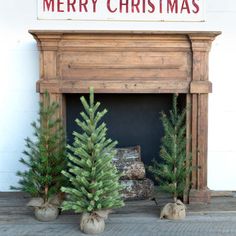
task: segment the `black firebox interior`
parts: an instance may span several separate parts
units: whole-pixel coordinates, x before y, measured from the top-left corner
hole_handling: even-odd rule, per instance
[[[118,140],[118,147],[127,147],[137,145],[141,146],[142,161],[147,165],[150,164],[151,160],[154,159],[160,160],[159,156],[159,152],[163,130],[162,124],[160,120],[160,111],[168,112],[171,108],[172,102],[172,94],[95,94],[95,100],[101,102],[100,110],[107,107],[108,111],[103,120],[106,122],[108,129],[108,136],[113,140]],[[81,96],[88,98],[88,95],[80,94],[66,94],[67,135],[69,144],[73,143],[73,137],[72,132],[80,130],[75,121],[76,118],[81,118],[80,113],[83,109],[80,99]],[[184,97],[182,94],[179,98],[179,105],[183,107]]]

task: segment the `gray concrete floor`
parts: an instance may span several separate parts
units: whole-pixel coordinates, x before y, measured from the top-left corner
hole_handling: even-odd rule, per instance
[[[105,231],[101,236],[154,236],[177,236],[175,235],[184,236],[218,236],[229,235],[236,236],[236,198],[232,197],[216,197],[212,199],[211,204],[196,204],[188,206],[187,215],[186,219],[180,221],[160,220],[159,217],[160,208],[164,203],[163,199],[158,202],[158,206],[152,201],[127,202],[125,208],[119,209],[112,213],[106,223],[106,227]],[[0,236],[77,236],[84,235],[79,230],[79,216],[72,213],[62,213],[56,221],[48,223],[43,223],[34,219],[32,211],[24,205],[29,201],[26,195],[18,193],[0,193]]]

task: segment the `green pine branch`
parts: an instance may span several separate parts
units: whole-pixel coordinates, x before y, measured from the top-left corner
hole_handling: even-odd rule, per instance
[[[160,152],[160,156],[162,161],[159,163],[155,160],[153,160],[152,165],[147,168],[152,173],[159,185],[162,190],[170,193],[173,197],[174,201],[178,198],[183,199],[184,193],[186,189],[187,179],[191,171],[191,167],[187,165],[188,159],[187,161],[186,150],[186,107],[181,111],[179,111],[177,102],[178,96],[174,94],[173,98],[172,107],[168,115],[161,111],[161,120],[163,127],[164,131],[164,135],[161,142]]]
[[[112,160],[116,153],[114,148],[117,144],[117,142],[107,138],[107,131],[106,124],[101,120],[107,112],[107,110],[99,111],[100,103],[94,101],[94,93],[92,88],[90,89],[89,102],[83,97],[80,99],[84,109],[80,114],[80,119],[76,119],[76,123],[81,129],[81,133],[73,131],[74,140],[73,144],[68,146],[69,152],[67,156],[68,162],[68,171],[63,171],[64,176],[70,181],[71,185],[70,187],[62,187],[62,191],[68,194],[68,199],[63,204],[63,210],[73,210],[78,213],[81,212],[91,212],[102,209],[121,207],[124,204],[120,194],[122,188],[119,182],[120,175],[115,167],[112,163]]]
[[[20,162],[28,168],[26,171],[18,171],[16,175],[20,178],[18,183],[19,185],[15,187],[11,185],[11,189],[23,191],[29,193],[33,197],[39,197],[43,198],[45,202],[53,195],[59,193],[62,185],[65,185],[66,179],[61,173],[62,170],[66,168],[66,160],[65,158],[66,154],[65,135],[61,120],[54,117],[59,108],[58,104],[50,101],[50,95],[46,92],[43,99],[44,103],[40,103],[39,118],[31,124],[33,129],[33,138],[25,138],[26,145],[25,143],[26,148],[23,153],[25,157],[20,159]]]

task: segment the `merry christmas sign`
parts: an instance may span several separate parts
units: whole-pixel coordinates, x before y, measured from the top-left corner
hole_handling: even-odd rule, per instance
[[[109,20],[114,21],[204,21],[205,4],[205,0],[38,0],[38,19],[68,20],[84,20],[105,21]]]

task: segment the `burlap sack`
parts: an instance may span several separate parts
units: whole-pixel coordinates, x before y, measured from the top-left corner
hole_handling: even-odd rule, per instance
[[[179,200],[177,200],[176,203],[169,203],[164,206],[161,212],[160,217],[162,219],[167,218],[165,219],[176,220],[180,220],[185,218],[186,216],[186,206]]]
[[[105,221],[103,220],[107,219],[108,215],[110,211],[108,210],[103,210],[94,212],[90,213],[83,213],[81,217],[80,223],[80,227],[81,231],[87,234],[98,234],[103,232],[105,228]]]
[[[32,198],[27,205],[27,206],[35,208],[34,209],[34,213],[37,220],[46,222],[55,220],[58,217],[59,213],[59,208],[58,210],[59,205],[58,201],[55,200],[58,198],[53,198],[52,200],[52,203],[48,202],[44,203],[44,202],[43,198]],[[54,201],[56,201],[56,203],[53,202]]]
[[[59,215],[59,211],[58,207],[48,204],[46,205],[48,206],[39,207],[35,207],[34,211],[36,219],[40,221],[47,222],[47,221],[51,221],[55,220],[58,216]]]

